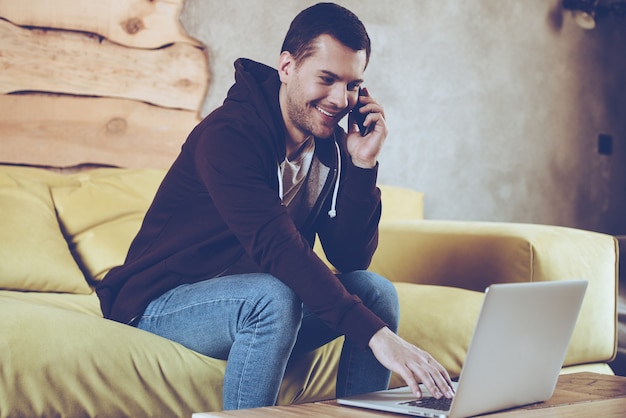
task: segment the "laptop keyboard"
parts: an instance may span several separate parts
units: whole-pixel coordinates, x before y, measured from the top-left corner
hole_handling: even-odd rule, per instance
[[[428,398],[421,399],[405,402],[399,404],[404,405],[415,407],[419,407],[439,410],[444,411],[449,410],[452,402],[452,399],[447,398],[443,397],[444,398],[437,399],[433,397],[426,397]]]

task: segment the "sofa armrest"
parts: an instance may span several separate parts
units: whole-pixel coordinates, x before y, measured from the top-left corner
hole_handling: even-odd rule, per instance
[[[611,297],[611,305],[616,294],[618,249],[616,239],[609,235],[576,229],[554,226],[511,223],[415,220],[381,222],[379,244],[370,268],[394,281],[453,286],[482,292],[491,283],[560,280],[582,278],[596,282],[603,287],[605,296]]]
[[[616,310],[618,246],[614,237],[604,234],[557,226],[505,223],[450,221],[407,221],[382,222],[380,226],[379,246],[369,268],[395,282],[448,286],[481,291],[493,283],[586,279],[589,284],[572,342],[575,349],[568,353],[567,364],[576,364],[610,360],[615,356],[616,342]]]

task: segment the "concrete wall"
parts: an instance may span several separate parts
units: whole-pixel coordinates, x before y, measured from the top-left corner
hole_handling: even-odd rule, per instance
[[[365,76],[368,89],[385,106],[390,134],[380,159],[380,181],[426,192],[425,217],[432,219],[448,219],[529,222],[570,226],[624,235],[626,229],[626,18],[610,16],[591,31],[582,30],[560,6],[561,0],[397,0],[390,2],[367,0],[339,0],[363,20],[373,41],[373,55]],[[220,104],[233,81],[233,61],[241,55],[275,66],[287,27],[297,12],[316,1],[272,0],[188,0],[181,18],[187,31],[208,46],[212,81],[205,108],[206,113]],[[612,156],[598,154],[598,134],[610,134],[613,138]]]

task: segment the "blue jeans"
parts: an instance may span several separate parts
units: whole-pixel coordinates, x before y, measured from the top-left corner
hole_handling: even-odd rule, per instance
[[[175,288],[151,302],[137,324],[138,328],[160,335],[210,357],[227,360],[223,391],[223,406],[225,410],[275,405],[289,357],[312,351],[340,336],[304,307],[293,291],[272,275],[261,273],[251,273],[216,278]],[[387,389],[391,373],[378,362],[369,349],[360,349],[347,338],[342,349],[337,380],[337,396],[343,396]],[[399,307],[395,287],[386,279],[366,270],[337,275],[348,291],[357,296],[396,333],[399,319]]]

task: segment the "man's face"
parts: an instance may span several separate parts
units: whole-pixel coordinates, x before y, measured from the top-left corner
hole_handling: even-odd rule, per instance
[[[326,138],[331,136],[337,123],[354,107],[358,99],[358,91],[361,84],[366,64],[366,54],[364,50],[354,51],[328,35],[321,35],[315,42],[315,53],[296,64],[289,53],[282,53],[279,65],[279,71],[282,83],[281,92],[281,108],[291,140],[299,143],[311,135],[321,138]]]

